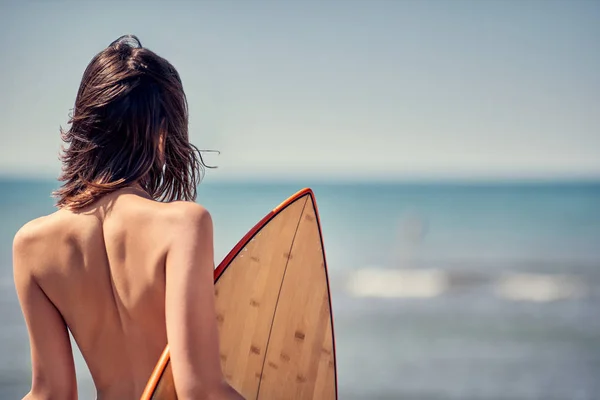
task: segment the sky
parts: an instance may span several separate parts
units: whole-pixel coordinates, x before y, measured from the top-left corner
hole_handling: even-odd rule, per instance
[[[59,173],[60,126],[68,128],[67,120],[84,69],[94,55],[119,36],[129,33],[137,35],[145,46],[171,61],[180,72],[190,106],[190,140],[200,148],[220,150],[220,155],[206,154],[206,162],[220,167],[206,175],[212,179],[268,179],[296,177],[322,179],[441,179],[600,178],[600,0],[489,0],[473,1],[428,0],[229,1],[149,2],[124,1],[0,1],[0,175],[54,177]]]

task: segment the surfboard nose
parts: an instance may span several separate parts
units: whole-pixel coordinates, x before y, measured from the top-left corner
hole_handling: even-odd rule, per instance
[[[277,398],[312,399],[337,399],[336,364],[332,316],[326,265],[318,214],[312,190],[303,189],[281,204],[263,218],[232,250],[215,271],[215,288],[217,319],[219,328],[221,363],[225,377],[231,385],[247,399],[273,399]],[[154,393],[160,392],[163,399],[176,399],[174,391],[169,384],[168,357],[164,362],[164,370]]]

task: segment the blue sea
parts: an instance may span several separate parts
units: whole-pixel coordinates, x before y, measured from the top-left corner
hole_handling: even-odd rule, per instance
[[[211,211],[215,226],[215,250],[218,263],[233,246],[263,215],[305,185],[313,188],[320,211],[331,282],[336,339],[340,399],[489,400],[577,400],[600,399],[600,182],[530,183],[315,183],[220,183],[207,181],[199,187],[199,201]],[[54,211],[50,194],[56,182],[4,179],[0,181],[0,361],[0,399],[16,399],[28,392],[30,381],[29,341],[12,283],[11,244],[13,235],[25,221]],[[94,399],[94,389],[80,354],[76,357],[80,399]]]

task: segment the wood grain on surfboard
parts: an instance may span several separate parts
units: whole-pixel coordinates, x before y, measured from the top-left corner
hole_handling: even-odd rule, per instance
[[[217,316],[220,341],[221,363],[227,381],[247,399],[337,399],[337,379],[334,331],[326,262],[319,217],[313,191],[304,188],[275,208],[247,233],[218,266],[214,273]],[[142,396],[142,400],[176,400],[167,345]]]

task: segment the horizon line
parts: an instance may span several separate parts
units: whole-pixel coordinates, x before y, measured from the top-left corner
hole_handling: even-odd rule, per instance
[[[288,177],[280,175],[264,175],[250,176],[243,174],[229,174],[219,177],[204,175],[199,185],[214,184],[271,184],[275,185],[288,184],[328,184],[438,184],[476,185],[495,184],[503,185],[508,184],[600,184],[600,175],[571,175],[567,174],[561,175],[525,175],[519,176],[511,175],[421,175],[370,175],[348,176],[308,176],[292,175]],[[9,174],[0,172],[0,183],[20,181],[20,182],[59,183],[58,177],[44,174]]]

